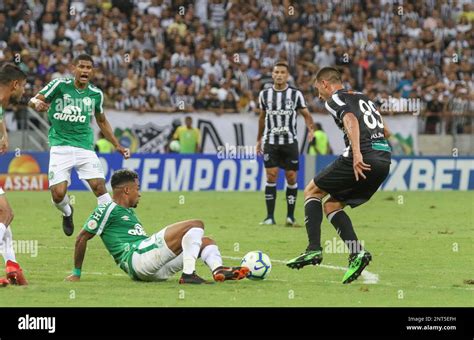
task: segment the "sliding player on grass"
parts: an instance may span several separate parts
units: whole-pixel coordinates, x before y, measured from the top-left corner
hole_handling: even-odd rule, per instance
[[[199,256],[210,268],[215,281],[238,280],[245,278],[249,271],[247,267],[224,267],[218,247],[212,239],[204,236],[204,223],[199,220],[190,220],[178,222],[165,227],[158,232],[148,237],[145,232],[133,209],[137,206],[140,198],[138,174],[129,170],[119,170],[114,173],[111,180],[113,192],[113,201],[105,204],[99,205],[88,219],[76,240],[73,272],[65,279],[69,281],[79,281],[84,258],[88,241],[96,235],[100,236],[105,246],[119,267],[127,273],[132,279],[142,281],[162,281],[169,278],[179,271],[183,271],[179,283],[184,284],[196,284],[209,283],[196,274],[195,269],[196,260]]]
[[[0,278],[0,287],[10,284],[27,285],[27,282],[19,265],[16,261],[15,253],[13,247],[13,239],[10,225],[13,219],[13,212],[6,197],[4,190],[0,186],[0,250],[4,258],[6,266],[6,271],[7,279]],[[3,114],[4,110],[9,104],[10,100],[18,102],[23,95],[27,77],[16,65],[9,63],[0,64],[0,155],[8,151],[8,136],[5,123],[3,119]]]
[[[50,158],[48,174],[50,190],[53,202],[58,210],[62,211],[63,219],[62,223],[64,232],[68,237],[74,233],[73,210],[67,192],[71,179],[72,168],[76,169],[80,179],[86,180],[97,199],[99,204],[111,201],[111,197],[107,192],[105,184],[105,177],[101,163],[94,150],[94,135],[91,126],[91,117],[94,115],[99,128],[107,140],[127,159],[130,155],[129,150],[121,146],[114,135],[103,109],[104,96],[102,91],[90,82],[94,69],[92,57],[86,54],[81,54],[74,59],[72,67],[74,78],[59,78],[55,79],[45,86],[35,97],[31,99],[29,105],[39,112],[48,111],[48,118],[51,124],[48,137],[50,146]]]
[[[354,208],[368,201],[377,190],[389,173],[391,158],[391,150],[384,136],[388,134],[380,114],[372,101],[362,93],[344,89],[339,71],[330,67],[324,67],[317,74],[314,85],[318,89],[320,98],[325,101],[325,107],[332,115],[337,125],[344,133],[346,149],[343,154],[308,183],[304,191],[305,201],[305,220],[309,243],[304,253],[288,262],[287,267],[299,269],[310,264],[318,264],[322,261],[321,232],[321,224],[323,215],[322,208],[325,214],[349,249],[349,268],[343,277],[343,283],[349,283],[358,278],[361,273],[371,260],[371,254],[363,248],[356,235],[349,217],[343,210],[346,204]],[[328,196],[323,205],[321,200]]]

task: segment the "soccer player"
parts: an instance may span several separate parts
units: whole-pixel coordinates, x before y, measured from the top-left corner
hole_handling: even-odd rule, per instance
[[[0,186],[0,249],[4,258],[6,266],[6,279],[0,278],[0,287],[10,284],[28,285],[20,266],[17,262],[13,246],[13,240],[11,228],[11,223],[14,216],[5,194],[4,190]],[[5,123],[3,119],[4,108],[8,106],[10,101],[18,101],[23,95],[27,76],[16,65],[9,63],[0,64],[0,155],[8,151],[8,136]]]
[[[286,266],[299,269],[310,264],[319,264],[322,260],[321,234],[322,210],[350,250],[349,267],[343,278],[343,283],[347,284],[358,278],[361,273],[371,260],[371,254],[363,248],[357,237],[350,219],[343,209],[347,205],[354,208],[368,201],[377,190],[389,173],[391,158],[391,150],[385,137],[387,133],[382,117],[372,101],[362,93],[344,89],[342,84],[341,75],[337,69],[329,67],[323,67],[317,74],[314,85],[318,90],[320,99],[325,100],[325,107],[333,117],[338,127],[343,131],[346,148],[343,154],[308,183],[304,191],[305,201],[304,205],[305,213],[305,222],[309,241],[309,245],[304,253],[288,262]],[[322,205],[322,199],[328,197]]]
[[[103,108],[104,96],[102,91],[89,82],[93,74],[93,60],[88,54],[81,54],[74,59],[72,67],[74,78],[58,78],[50,82],[34,97],[30,100],[29,105],[40,112],[48,110],[48,117],[51,124],[48,137],[50,146],[49,179],[49,185],[54,205],[63,213],[63,231],[68,236],[72,235],[74,230],[73,215],[73,209],[67,194],[67,189],[71,181],[71,172],[73,167],[77,170],[80,179],[86,180],[98,200],[99,204],[110,202],[111,198],[106,190],[104,174],[101,163],[94,151],[94,142],[93,131],[90,125],[91,116],[94,115],[101,132],[126,159],[130,156],[129,150],[121,146],[114,135],[111,127],[105,116]]]
[[[112,177],[111,182],[113,190],[113,202],[99,205],[86,222],[76,241],[74,257],[74,268],[72,274],[67,277],[67,281],[79,281],[84,257],[88,241],[96,235],[100,236],[105,246],[114,259],[117,265],[129,275],[132,279],[142,281],[161,281],[165,280],[182,270],[183,272],[179,281],[180,284],[202,284],[208,282],[197,275],[195,271],[196,260],[199,256],[210,267],[215,281],[238,280],[245,278],[250,271],[245,267],[224,267],[218,247],[212,239],[204,236],[204,223],[199,220],[190,220],[178,222],[165,227],[158,232],[148,237],[133,209],[137,207],[140,197],[138,175],[133,171],[124,169],[115,172]]]
[[[176,130],[173,135],[173,140],[178,140],[180,145],[180,154],[192,154],[200,152],[200,132],[198,128],[193,128],[193,121],[191,116],[185,116],[185,125],[179,126]]]
[[[308,140],[311,141],[314,136],[313,120],[307,108],[304,97],[301,91],[287,84],[289,76],[289,65],[284,61],[279,61],[274,65],[272,73],[273,86],[263,90],[259,93],[259,120],[256,150],[260,155],[263,151],[267,182],[265,189],[265,196],[267,212],[267,217],[259,224],[268,225],[275,224],[274,214],[276,198],[276,184],[280,167],[284,169],[287,183],[286,195],[287,203],[287,215],[286,224],[290,226],[296,226],[294,215],[297,193],[297,172],[299,168],[299,152],[296,127],[298,113],[303,115],[308,130]]]

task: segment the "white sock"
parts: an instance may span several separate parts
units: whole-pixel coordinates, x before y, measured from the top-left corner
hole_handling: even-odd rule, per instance
[[[112,202],[112,198],[109,193],[106,193],[102,195],[98,197],[97,196],[97,200],[99,205],[104,204],[111,202]]]
[[[69,204],[69,196],[67,195],[66,194],[64,198],[60,203],[56,203],[53,201],[54,204],[57,208],[59,210],[63,213],[64,216],[70,216],[72,212],[71,208]]]
[[[4,234],[3,240],[4,242],[4,252],[3,254],[5,262],[10,261],[17,262],[16,259],[15,253],[13,247],[13,238],[11,229],[11,225],[6,230]]]
[[[212,244],[205,247],[201,252],[201,257],[202,259],[211,270],[212,272],[217,268],[221,266],[222,266],[222,258],[219,250],[217,246],[217,245]]]
[[[199,253],[202,242],[202,238],[204,234],[204,230],[201,228],[192,228],[182,237],[183,261],[183,273],[188,274],[192,274],[195,270],[195,266]]]
[[[6,227],[3,223],[0,223],[0,251],[2,254],[2,256],[5,252],[4,247],[5,249],[5,245],[3,239],[4,239],[4,235],[6,231],[7,228]]]

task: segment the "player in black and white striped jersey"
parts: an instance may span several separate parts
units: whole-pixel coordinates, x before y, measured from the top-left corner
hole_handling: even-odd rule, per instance
[[[287,84],[289,76],[289,67],[286,62],[280,61],[275,64],[272,72],[273,86],[261,91],[259,95],[259,124],[257,142],[257,152],[264,155],[267,181],[265,189],[265,196],[267,211],[267,216],[261,224],[275,224],[274,213],[276,197],[276,185],[279,168],[284,168],[287,184],[286,194],[287,202],[287,217],[286,224],[292,226],[296,225],[294,214],[297,192],[297,172],[299,168],[299,151],[297,137],[297,113],[303,114],[308,131],[308,140],[311,141],[314,135],[313,120],[307,108],[305,100],[301,91]]]

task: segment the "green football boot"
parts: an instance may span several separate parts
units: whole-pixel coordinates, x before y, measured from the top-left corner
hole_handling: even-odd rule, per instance
[[[342,283],[344,284],[348,284],[355,280],[360,276],[362,272],[372,259],[371,253],[363,249],[360,253],[354,254],[349,257],[349,267],[344,276]]]
[[[300,269],[308,265],[317,265],[321,263],[323,259],[321,250],[307,250],[299,256],[293,259],[289,260],[286,264],[289,268],[296,269]]]

